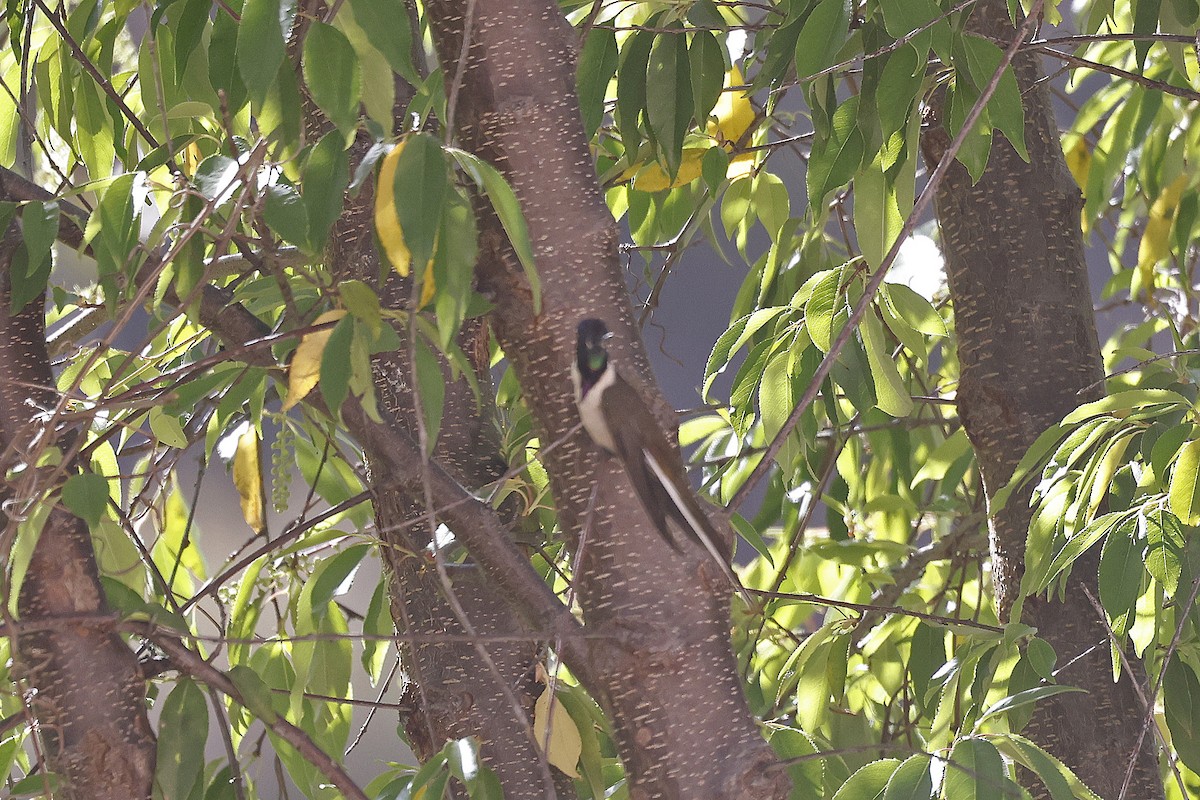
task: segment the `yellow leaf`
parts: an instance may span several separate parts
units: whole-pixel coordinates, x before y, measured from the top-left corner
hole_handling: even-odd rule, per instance
[[[288,393],[281,409],[286,412],[303,400],[319,381],[321,358],[326,344],[332,333],[332,325],[329,328],[304,335],[294,354],[288,369]],[[317,325],[341,319],[348,312],[339,309],[323,313],[314,321]]]
[[[727,169],[727,179],[732,181],[752,173],[755,167],[755,153],[750,152],[737,155],[732,158]]]
[[[185,148],[183,168],[184,174],[189,177],[194,176],[197,168],[203,159],[203,156],[196,142],[192,142]]]
[[[755,122],[756,114],[745,90],[731,90],[727,87],[743,85],[744,81],[739,69],[735,66],[726,73],[725,88],[711,114],[716,119],[708,123],[707,132],[721,143],[737,143]]]
[[[701,176],[703,158],[708,148],[687,148],[683,150],[680,166],[675,179],[671,180],[667,173],[658,162],[652,161],[644,165],[638,164],[628,169],[623,177],[632,177],[634,188],[644,192],[655,192],[686,185]]]
[[[410,273],[412,258],[404,238],[395,204],[394,181],[397,165],[404,147],[404,142],[399,142],[382,161],[377,181],[374,214],[376,230],[388,260],[399,275],[406,278]],[[424,307],[432,300],[435,290],[432,267],[434,259],[430,259],[422,278],[422,292],[419,307]]]
[[[1134,279],[1134,296],[1140,296],[1153,286],[1153,271],[1158,262],[1167,257],[1170,251],[1169,239],[1176,211],[1181,196],[1188,183],[1188,176],[1182,173],[1171,184],[1164,188],[1149,210],[1147,220],[1139,246],[1137,270]]]
[[[1085,193],[1092,161],[1092,155],[1083,136],[1075,135],[1075,142],[1064,154],[1068,168],[1080,189]]]
[[[547,736],[547,728],[549,724],[549,749],[547,756],[548,762],[572,778],[580,778],[577,763],[581,753],[582,743],[578,729],[573,719],[560,703],[555,703],[551,706],[551,692],[548,687],[536,700],[534,712],[534,732],[539,748],[543,747]]]
[[[234,483],[239,495],[243,516],[250,527],[257,533],[265,532],[264,501],[264,490],[260,462],[260,441],[254,428],[250,427],[239,437],[233,461],[232,475]]]
[[[397,166],[405,143],[400,141],[382,161],[376,186],[374,218],[377,234],[389,261],[397,272],[402,276],[408,276],[411,264],[411,254],[405,243],[396,208],[394,190],[394,179]]]

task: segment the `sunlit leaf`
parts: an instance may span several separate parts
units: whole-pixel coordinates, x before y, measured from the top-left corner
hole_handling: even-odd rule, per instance
[[[206,699],[203,692],[191,679],[181,679],[164,701],[159,719],[155,778],[166,798],[188,798],[202,778],[205,759],[205,745],[208,733],[209,717]]]
[[[83,519],[92,527],[96,526],[106,509],[110,497],[108,480],[102,475],[90,472],[85,472],[68,477],[62,491],[62,502],[73,513]]]
[[[681,32],[662,34],[657,37],[650,51],[647,69],[646,112],[649,124],[657,142],[659,154],[666,166],[668,174],[673,175],[678,171],[683,139],[693,115],[693,100],[686,37]]]
[[[314,101],[340,131],[349,135],[357,123],[361,93],[361,79],[358,60],[353,48],[342,32],[332,26],[319,22],[312,22],[305,36],[302,62],[305,81]]]
[[[536,699],[534,711],[534,734],[539,748],[544,747],[548,737],[549,745],[546,749],[547,759],[551,765],[573,778],[580,778],[577,766],[582,747],[579,731],[575,722],[560,702],[552,702],[551,693],[548,688]]]
[[[339,309],[323,313],[314,321],[314,325],[329,325],[328,328],[305,334],[296,350],[288,367],[288,391],[281,410],[286,412],[302,401],[316,385],[320,379],[321,357],[334,328],[332,324],[346,315],[347,311]]]
[[[1200,524],[1200,438],[1189,442],[1180,450],[1171,473],[1169,488],[1169,498],[1170,510],[1183,524],[1192,526]]]
[[[252,530],[260,534],[265,533],[265,491],[260,462],[261,443],[257,432],[251,425],[238,439],[232,466],[233,481],[238,493],[243,517]]]

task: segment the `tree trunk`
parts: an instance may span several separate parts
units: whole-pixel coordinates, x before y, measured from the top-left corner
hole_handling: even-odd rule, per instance
[[[997,131],[986,171],[975,186],[962,164],[955,164],[937,190],[936,204],[956,320],[961,374],[957,397],[959,414],[973,444],[989,498],[1005,485],[1021,457],[1038,435],[1079,404],[1101,396],[1103,371],[1089,289],[1079,219],[1082,198],[1065,164],[1047,93],[1038,83],[1041,71],[1033,56],[1018,56],[1013,66],[1025,101],[1025,135],[1031,163],[1026,163]],[[1024,734],[1064,761],[1102,798],[1118,796],[1130,755],[1135,749],[1145,709],[1139,704],[1132,681],[1146,682],[1140,663],[1128,652],[1134,671],[1125,670],[1117,684],[1111,678],[1109,637],[1103,622],[1083,591],[1085,586],[1096,596],[1097,556],[1085,555],[1074,567],[1063,602],[1027,597],[1022,618],[1055,647],[1061,669],[1058,682],[1085,688],[1088,692],[1060,695],[1040,703]],[[1000,616],[1007,619],[1020,590],[1030,512],[1031,485],[1014,495],[991,521],[992,567]],[[987,36],[1010,41],[1014,33],[1004,0],[987,0],[976,5],[967,28]],[[1139,757],[1128,797],[1151,798],[1164,796],[1149,738]],[[934,124],[922,142],[927,164],[937,163],[949,142],[943,126]],[[939,104],[945,95],[938,94],[933,114],[943,118]],[[1039,785],[1035,797],[1048,796]]]
[[[150,797],[155,763],[155,740],[145,713],[145,683],[132,652],[115,630],[116,620],[105,602],[87,523],[56,506],[49,512],[19,591],[15,675],[35,691],[29,703],[48,770],[63,782],[53,796],[79,800],[127,800]],[[44,487],[35,485],[38,477],[27,463],[42,446],[53,443],[54,430],[46,426],[43,412],[59,403],[45,345],[43,300],[39,296],[14,315],[10,308],[9,272],[14,252],[23,238],[14,221],[0,243],[0,363],[5,379],[0,390],[0,449],[4,450],[3,471],[24,462],[23,481],[7,483],[2,494],[18,510],[34,508]],[[7,516],[5,536],[15,537],[18,519]],[[72,439],[60,433],[59,446]]]
[[[547,0],[430,0],[426,5],[434,40],[444,68],[454,129],[462,145],[499,167],[514,188],[529,226],[542,286],[540,313],[498,221],[480,205],[482,258],[478,273],[480,290],[496,304],[490,322],[518,375],[543,442],[558,441],[579,423],[568,378],[578,320],[601,316],[615,332],[612,356],[672,431],[675,421],[654,383],[632,314],[617,255],[617,228],[601,198],[574,91],[575,37],[556,4]],[[579,431],[545,459],[564,529],[584,538],[584,554],[574,573],[589,632],[611,638],[589,640],[590,664],[569,663],[612,718],[632,798],[783,798],[787,780],[747,709],[729,640],[729,587],[700,551],[678,556],[668,549],[643,513],[619,464],[603,455]],[[471,32],[466,64],[460,63],[464,28]]]
[[[467,637],[427,551],[433,527],[425,516],[425,497],[400,489],[384,454],[373,452],[368,438],[366,449],[375,494],[374,509],[393,619],[397,629],[415,639],[399,643],[407,685],[400,721],[419,760],[427,761],[449,740],[475,736],[483,763],[495,773],[508,797],[533,797],[541,793],[547,772],[531,734],[536,685],[534,677],[540,650],[535,639],[519,640],[529,630],[509,606],[493,602],[492,592],[475,568],[463,565],[451,570],[451,588],[473,631],[481,637],[487,657]],[[478,400],[463,377],[447,382],[442,425],[434,455],[463,486],[475,489],[494,481],[505,471],[489,403]],[[406,309],[411,306],[411,279],[401,279],[388,264],[381,264],[373,223],[374,193],[366,191],[346,196],[343,211],[330,232],[326,256],[330,270],[340,280],[359,279],[376,290],[384,308]],[[374,357],[373,366],[380,407],[388,425],[414,442],[417,437],[408,346]],[[489,385],[486,332],[478,321],[467,321],[458,341],[465,353],[479,356],[476,337],[485,337],[482,355],[475,364],[478,383]],[[332,128],[301,85],[305,130],[313,142]],[[308,0],[309,13],[298,15],[291,46],[296,53],[309,23],[329,13],[325,0]],[[395,127],[402,129],[413,89],[396,78]],[[375,140],[361,129],[350,149],[350,170],[355,171]],[[407,344],[408,331],[399,329],[400,339]],[[503,642],[489,641],[494,637],[517,637]]]

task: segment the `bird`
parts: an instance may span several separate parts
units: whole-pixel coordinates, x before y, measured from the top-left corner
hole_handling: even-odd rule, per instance
[[[672,522],[708,553],[750,606],[754,605],[747,592],[729,566],[730,552],[702,509],[661,426],[638,392],[625,380],[609,357],[605,343],[612,335],[603,319],[587,318],[578,322],[575,360],[571,370],[576,402],[582,426],[594,443],[621,463],[642,506],[662,537],[675,552],[683,552],[668,523]]]

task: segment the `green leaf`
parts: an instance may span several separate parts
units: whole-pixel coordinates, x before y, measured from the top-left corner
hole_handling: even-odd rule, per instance
[[[300,247],[306,246],[308,242],[308,223],[306,210],[299,192],[288,184],[278,183],[267,186],[263,214],[263,218],[270,230],[288,243]]]
[[[730,516],[730,522],[740,536],[746,540],[769,564],[774,565],[774,559],[769,545],[755,527],[747,520],[739,514],[733,512]]]
[[[926,51],[919,51],[911,44],[907,44],[888,56],[881,70],[875,94],[877,112],[882,138],[885,142],[893,133],[903,129],[925,77]]]
[[[680,28],[678,33],[662,34],[657,37],[650,51],[647,69],[646,110],[648,121],[658,146],[658,153],[672,179],[677,174],[680,164],[682,144],[694,112],[686,37]]]
[[[767,725],[769,744],[782,760],[790,762],[787,768],[793,787],[791,797],[822,797],[824,793],[823,767],[820,759],[812,757],[820,752],[812,739],[802,731],[795,728]]]
[[[1099,567],[1099,591],[1101,603],[1111,619],[1115,619],[1131,610],[1141,592],[1143,572],[1142,544],[1133,538],[1135,525],[1118,525],[1111,530],[1102,549]]]
[[[707,124],[708,120],[722,93],[726,68],[724,47],[712,31],[698,30],[694,34],[688,53],[690,68],[691,91],[694,105],[694,119],[702,130]]]
[[[236,665],[229,670],[228,676],[237,688],[243,705],[256,717],[268,723],[273,722],[286,707],[286,698],[282,695],[276,696],[254,668],[244,665]]]
[[[1027,660],[1034,673],[1043,679],[1048,680],[1052,677],[1057,660],[1057,656],[1052,646],[1046,640],[1034,636],[1029,642],[1025,652]]]
[[[1167,596],[1173,597],[1177,590],[1181,572],[1181,561],[1186,544],[1180,522],[1174,515],[1160,509],[1149,514],[1139,515],[1138,522],[1142,529],[1141,535],[1146,541],[1146,569],[1162,586]]]
[[[897,39],[908,35],[944,15],[934,0],[880,0],[885,28],[890,36]],[[914,41],[914,45],[920,49],[928,48],[928,42],[933,34],[925,33]],[[937,22],[937,27],[946,26],[946,21]]]
[[[1044,699],[1066,693],[1073,693],[1086,691],[1077,687],[1062,685],[1044,685],[1025,690],[1001,699],[988,708],[979,718],[977,725],[990,717],[998,715],[1023,706],[1034,704]]]
[[[933,783],[930,769],[932,760],[929,756],[918,754],[907,759],[899,766],[889,779],[881,800],[929,800],[933,795]]]
[[[51,250],[58,233],[60,213],[57,201],[43,202],[32,202],[25,205],[21,214],[23,239],[28,260],[26,274],[32,276],[45,267],[50,258]]]
[[[433,255],[449,184],[449,176],[443,151],[438,141],[431,134],[419,133],[409,137],[397,163],[393,184],[396,209],[405,243],[411,252],[415,271],[419,276]]]
[[[888,179],[883,166],[881,152],[854,177],[854,228],[864,260],[875,270],[881,266],[887,253],[903,229],[904,219],[897,204],[895,192]]]
[[[164,798],[189,798],[202,780],[205,761],[205,748],[209,725],[209,716],[203,691],[190,679],[182,678],[163,703],[159,724],[155,781],[162,789]]]
[[[756,213],[773,241],[780,240],[782,230],[789,217],[790,211],[789,193],[782,179],[771,173],[762,171],[752,181],[752,198]]]
[[[971,452],[971,445],[964,428],[960,428],[935,447],[923,461],[921,467],[913,477],[910,488],[915,488],[919,483],[929,480],[941,480],[953,464],[961,458]]]
[[[427,452],[432,453],[439,433],[444,409],[445,381],[439,360],[424,341],[418,338],[415,343],[415,362],[417,381],[417,387],[420,397],[427,441]]]
[[[1026,483],[1050,453],[1051,447],[1056,447],[1068,430],[1061,425],[1053,425],[1043,431],[1021,458],[1008,481],[991,499],[991,512],[996,513],[1008,504],[1008,498]]]
[[[218,200],[223,202],[229,198],[236,184],[238,165],[236,161],[226,156],[218,154],[205,158],[197,168],[194,177],[194,182],[197,190],[208,200]]]
[[[1192,668],[1175,653],[1166,666],[1162,681],[1163,703],[1167,725],[1171,735],[1171,743],[1180,760],[1193,772],[1200,772],[1200,682]]]
[[[412,63],[412,34],[407,13],[403,8],[388,0],[348,0],[355,20],[365,33],[370,44],[384,56],[393,70],[414,87],[420,86],[421,80]]]
[[[372,545],[360,544],[349,547],[330,558],[323,560],[307,581],[311,586],[311,607],[314,615],[323,616],[334,597],[344,593],[349,587],[349,582],[362,561],[370,551]]]
[[[189,444],[187,436],[178,417],[159,408],[152,408],[149,414],[149,425],[156,438],[163,444],[177,448],[186,448]]]
[[[87,522],[90,527],[96,526],[105,512],[110,497],[108,480],[103,476],[89,471],[69,477],[63,486],[62,495],[63,504],[74,514]]]
[[[862,164],[865,154],[865,143],[863,135],[858,126],[858,95],[846,99],[834,112],[829,137],[817,137],[814,141],[807,176],[807,187],[810,206],[817,208],[824,204],[826,195],[832,190],[849,182]]]
[[[472,155],[459,150],[450,150],[452,155],[483,189],[500,221],[521,264],[530,288],[535,313],[541,313],[541,287],[527,226],[515,193],[502,174],[490,164]]]
[[[1021,96],[1012,67],[1008,64],[987,106],[988,116],[994,128],[1002,132],[1023,160],[1030,161],[1024,138],[1024,115]],[[997,45],[986,39],[969,34],[962,37],[961,42],[967,55],[968,67],[971,78],[980,92],[988,85],[1003,59],[1003,53]]]
[[[810,296],[804,307],[804,320],[812,341],[824,353],[829,352],[835,334],[834,322],[837,317],[842,316],[844,304],[840,301],[842,269],[838,268],[828,272],[816,283]],[[835,314],[835,308],[840,312]]]
[[[53,798],[58,796],[62,781],[57,774],[39,770],[15,782],[6,792],[6,796],[15,800],[19,800],[23,798],[38,798],[42,797]]]
[[[1164,431],[1155,439],[1150,451],[1149,462],[1157,479],[1161,482],[1166,479],[1169,467],[1174,460],[1180,449],[1191,434],[1194,426],[1191,422],[1185,422],[1171,427]]]
[[[988,108],[986,105],[968,131],[955,158],[966,167],[973,183],[977,183],[981,178],[988,162],[990,155],[993,136],[988,116]],[[947,102],[949,109],[946,118],[946,127],[952,137],[957,137],[966,126],[966,122],[980,94],[965,76],[955,81],[947,90]],[[966,55],[961,55],[961,59],[966,59]]]
[[[655,42],[655,35],[649,31],[639,30],[627,39],[622,50],[620,64],[617,75],[616,118],[625,150],[626,161],[632,164],[640,147],[642,136],[639,120],[646,106],[647,78],[648,63],[651,49]]]
[[[885,283],[882,288],[883,298],[894,307],[898,315],[914,329],[929,336],[944,337],[948,335],[945,322],[929,300],[906,285],[893,283]]]
[[[1168,497],[1171,512],[1185,525],[1193,526],[1200,525],[1200,438],[1186,443],[1180,451],[1171,472]]]
[[[354,323],[352,315],[340,319],[333,329],[325,345],[321,355],[319,382],[322,396],[329,411],[336,416],[349,391],[349,383],[352,366],[350,351],[354,332]]]
[[[448,742],[443,749],[447,756],[447,765],[452,775],[464,783],[469,783],[477,777],[480,768],[478,751],[474,739],[467,737]]]
[[[241,109],[246,102],[247,90],[240,76],[240,65],[236,56],[237,40],[242,28],[241,23],[226,13],[219,13],[213,20],[207,55],[207,64],[208,77],[213,89],[225,92],[231,109]],[[206,3],[205,16],[212,6]]]
[[[782,307],[772,307],[757,310],[737,320],[718,338],[708,359],[705,371],[705,381],[703,394],[706,399],[713,380],[727,368],[733,355],[748,343],[757,332],[787,309]]]
[[[1158,32],[1161,0],[1132,0],[1133,16],[1133,35],[1144,38],[1134,42],[1137,65],[1139,71],[1144,71],[1147,56],[1153,42],[1148,39]]]
[[[363,648],[361,659],[363,667],[370,679],[373,686],[378,684],[389,647],[389,640],[394,634],[394,624],[390,614],[385,581],[378,581],[363,620]]]
[[[702,160],[702,176],[711,193],[715,196],[720,187],[724,185],[728,173],[729,155],[723,147],[713,145],[705,154]]]
[[[175,24],[174,62],[176,75],[180,76],[184,75],[190,56],[201,43],[212,6],[209,0],[184,0],[175,4],[180,8],[172,11],[172,16],[177,17]]]
[[[586,136],[589,140],[593,137],[603,117],[605,96],[610,81],[616,73],[619,59],[615,32],[606,29],[592,28],[588,34],[578,60],[577,71],[577,90]]]
[[[1016,734],[1011,733],[985,737],[1007,756],[1036,774],[1048,791],[1052,800],[1100,800],[1099,796],[1092,792],[1060,761],[1047,753],[1034,743]]]
[[[308,252],[319,253],[323,251],[331,228],[343,211],[344,193],[349,181],[349,168],[342,135],[337,132],[330,132],[319,141],[309,154],[303,173],[302,195],[308,222]]]
[[[898,759],[888,758],[867,764],[856,771],[834,794],[832,800],[872,800],[883,795],[892,776],[901,764]]]
[[[302,63],[304,79],[315,103],[344,135],[349,136],[357,125],[362,82],[357,55],[344,34],[332,26],[314,20],[305,35]]]
[[[820,0],[802,25],[795,47],[796,75],[802,80],[834,64],[834,58],[845,42],[853,5],[847,0]]]
[[[876,401],[879,409],[895,417],[905,417],[913,410],[913,401],[892,358],[884,332],[882,323],[872,310],[868,310],[863,318],[860,329],[867,358],[875,387]]]
[[[974,737],[959,740],[951,750],[947,765],[943,790],[946,796],[960,800],[995,800],[1006,796],[1018,799],[1022,796],[1018,787],[1007,778],[1002,758],[994,745],[985,739]]]
[[[1037,593],[1045,589],[1054,578],[1064,571],[1070,568],[1076,559],[1108,534],[1117,525],[1132,528],[1134,524],[1132,515],[1127,512],[1111,512],[1093,520],[1060,545],[1048,565],[1044,574],[1040,574],[1036,566],[1042,561],[1030,559],[1027,573],[1031,576],[1038,576],[1039,580],[1027,584],[1028,593]],[[1060,511],[1065,512],[1065,508],[1048,501],[1040,507],[1047,510],[1046,516],[1053,517]],[[1052,496],[1064,502],[1067,498],[1060,492]]]
[[[237,36],[237,63],[242,79],[254,102],[261,104],[274,80],[286,54],[285,35],[290,32],[291,22],[295,14],[295,0],[245,0]]]

